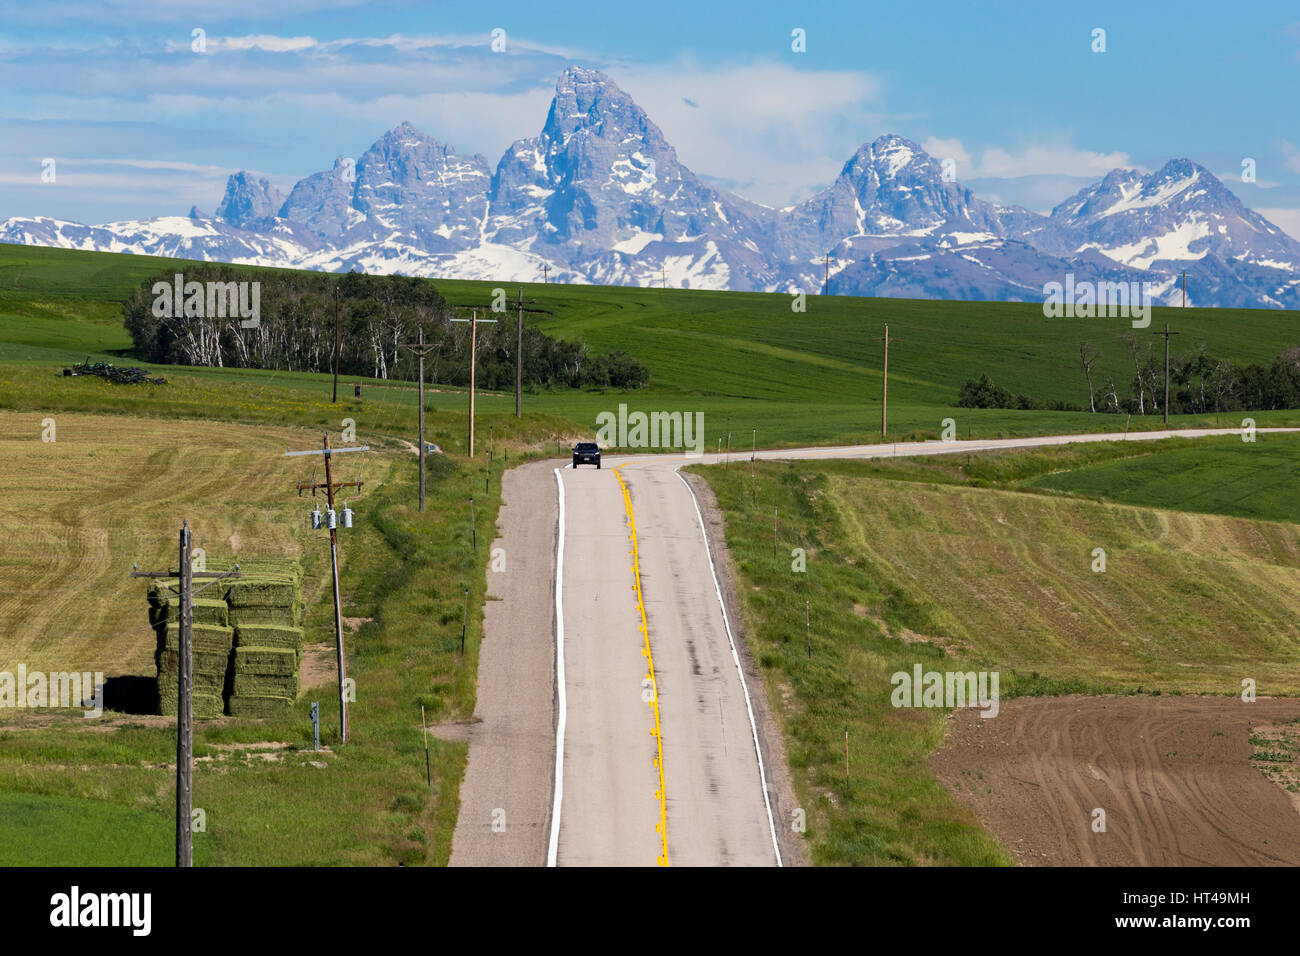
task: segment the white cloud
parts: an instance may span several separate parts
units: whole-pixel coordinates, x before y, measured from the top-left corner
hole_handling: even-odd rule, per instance
[[[922,147],[931,155],[941,160],[951,158],[958,164],[959,178],[961,178],[960,170],[971,166],[971,158],[961,142],[956,139],[943,139],[931,136],[922,142]]]
[[[1300,149],[1296,145],[1285,139],[1281,139],[1277,142],[1282,153],[1284,167],[1291,172],[1300,173]]]
[[[1256,211],[1296,240],[1300,242],[1300,208],[1275,208],[1267,209],[1261,208]]]
[[[688,60],[655,67],[625,66],[610,75],[649,115],[676,149],[682,162],[703,176],[719,177],[747,198],[778,206],[828,185],[853,151],[877,131],[881,82],[872,75],[861,71],[808,71],[771,61],[702,65]]]
[[[959,139],[944,139],[932,136],[923,143],[924,149],[939,158],[951,157],[959,162],[959,179],[1010,179],[1031,176],[1087,177],[1098,178],[1118,167],[1133,167],[1128,154],[1123,152],[1100,153],[1068,145],[1031,144],[1014,151],[999,147],[985,149],[978,162],[972,161],[971,155]]]
[[[284,37],[272,35],[249,35],[241,37],[219,37],[209,42],[209,48],[237,50],[259,50],[267,52],[294,52],[315,47],[319,44],[311,36],[291,37]]]
[[[1102,176],[1118,167],[1129,167],[1133,166],[1127,153],[1118,151],[1105,154],[1069,146],[1047,146],[1036,145],[1027,147],[1016,153],[996,147],[984,151],[978,165],[978,176],[986,178],[1010,178],[1035,175]]]

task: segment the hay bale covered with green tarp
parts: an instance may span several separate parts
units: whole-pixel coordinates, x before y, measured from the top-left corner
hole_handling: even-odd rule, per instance
[[[297,627],[270,625],[241,625],[233,630],[235,647],[264,647],[300,650],[302,643],[302,629]]]
[[[227,673],[230,657],[229,652],[195,651],[192,656],[192,687],[195,692],[213,693],[220,695],[226,691]],[[174,682],[178,680],[178,671],[180,654],[179,650],[161,650],[156,655],[159,682]]]
[[[232,674],[231,695],[240,697],[259,696],[281,696],[290,701],[296,698],[298,693],[298,652],[292,648],[250,646],[236,648],[232,661]]]
[[[191,627],[192,647],[195,652],[204,651],[229,655],[234,645],[234,629],[227,627],[195,624]],[[180,624],[168,623],[159,628],[160,635],[159,650],[170,651],[180,651]]]
[[[302,602],[295,602],[292,606],[286,607],[265,606],[261,607],[230,607],[229,612],[229,624],[236,628],[248,626],[265,626],[298,627],[302,622]]]
[[[227,596],[227,603],[231,608],[264,607],[289,608],[299,600],[300,584],[291,580],[276,580],[264,578],[237,580],[231,584]]]
[[[223,599],[206,597],[192,599],[192,624],[197,625],[214,625],[224,627],[229,626],[229,607]],[[150,601],[150,623],[155,626],[170,623],[179,623],[179,614],[180,608],[178,595],[165,596],[161,602]]]
[[[200,693],[196,691],[191,694],[193,716],[197,718],[217,718],[222,717],[226,714],[225,699],[219,694]],[[169,686],[159,681],[159,713],[168,716],[176,716],[178,712],[178,692],[174,680]]]
[[[303,641],[302,569],[295,560],[257,557],[238,561],[240,576],[206,584],[192,602],[194,711],[196,716],[213,717],[223,715],[261,717],[283,713],[299,695],[298,657]],[[152,581],[148,594],[150,621],[157,635],[156,657],[160,714],[176,714],[180,600],[175,577]],[[211,572],[234,571],[235,560],[215,557],[206,563]]]

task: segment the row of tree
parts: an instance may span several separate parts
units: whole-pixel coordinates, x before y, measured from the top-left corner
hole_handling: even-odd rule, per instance
[[[1203,342],[1183,354],[1171,354],[1169,362],[1169,410],[1170,414],[1268,410],[1300,408],[1300,346],[1289,347],[1268,364],[1243,365],[1210,355]],[[1086,341],[1080,343],[1079,354],[1089,393],[1089,407],[1093,412],[1164,413],[1164,358],[1132,334],[1120,339],[1135,369],[1126,395],[1120,396],[1114,377],[1095,375],[1101,353]]]
[[[327,372],[333,370],[336,306],[339,319],[339,372],[346,375],[413,380],[416,376],[416,358],[401,345],[415,342],[421,329],[426,343],[434,345],[425,360],[427,381],[455,385],[469,384],[470,325],[451,321],[470,314],[449,304],[431,281],[412,277],[367,275],[357,272],[339,276],[308,272],[257,273],[221,263],[186,267],[181,282],[182,296],[175,296],[176,276],[168,273],[147,280],[123,305],[124,324],[142,358],[154,363]],[[621,351],[594,355],[584,343],[556,339],[524,324],[522,380],[529,387],[640,387],[650,379],[646,367]],[[518,340],[515,311],[508,302],[506,312],[490,312],[486,303],[477,317],[498,319],[495,324],[480,323],[477,330],[477,381],[485,389],[513,388]],[[259,283],[256,296],[245,295],[244,304],[256,303],[256,322],[234,308],[211,308],[210,284]],[[219,306],[225,303],[220,293],[215,298]]]

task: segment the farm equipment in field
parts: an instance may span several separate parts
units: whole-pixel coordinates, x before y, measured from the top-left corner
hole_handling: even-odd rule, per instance
[[[161,377],[151,377],[146,370],[136,367],[119,367],[106,362],[91,362],[88,356],[86,361],[64,370],[64,376],[93,375],[98,376],[118,384],[165,384],[166,380]]]

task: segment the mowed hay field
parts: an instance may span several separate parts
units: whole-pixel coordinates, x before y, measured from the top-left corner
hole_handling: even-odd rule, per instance
[[[907,595],[911,609],[906,626],[915,638],[940,645],[984,666],[1135,689],[1221,694],[1238,693],[1244,676],[1255,678],[1261,694],[1300,694],[1300,529],[1288,523],[1250,520],[988,489],[935,486],[833,475],[824,493],[843,518],[847,544],[883,593]],[[1105,572],[1093,571],[1097,547],[1105,551]]]
[[[916,865],[1275,862],[1290,858],[1255,840],[1261,819],[1289,805],[1285,773],[1276,783],[1259,769],[1289,766],[1290,744],[1262,744],[1265,718],[1287,728],[1300,713],[1300,526],[1277,518],[1289,513],[1285,501],[1265,493],[1281,476],[1294,473],[1300,442],[1270,437],[1268,459],[1237,442],[1256,467],[1238,474],[1237,494],[1270,520],[1137,507],[1037,488],[1039,478],[1137,462],[1152,475],[1173,455],[1188,475],[1165,494],[1204,507],[1224,501],[1202,493],[1213,476],[1198,465],[1226,453],[1223,443],[1174,441],[1133,449],[1127,443],[915,460],[760,462],[753,468],[700,465],[721,507],[745,643],[762,672],[765,693],[783,731],[795,788],[808,817],[807,843],[815,864]],[[892,706],[893,674],[997,671],[1003,710],[987,720],[974,711]],[[1070,814],[1087,799],[1117,811],[1115,833],[1123,834],[1149,816],[1163,824],[1123,852],[1088,843],[1090,818]],[[1125,701],[1135,701],[1138,736],[1145,720],[1172,729],[1172,740],[1098,753]],[[1184,824],[1225,793],[1251,808],[1248,825],[1216,831],[1213,820]],[[1011,732],[1021,717],[1041,706],[1062,717],[1034,734]],[[1160,795],[1187,784],[1197,792],[1161,817]],[[1241,701],[1243,678],[1256,680],[1259,708]],[[1095,548],[1106,549],[1106,571],[1093,572]],[[1107,787],[1125,799],[1098,803]]]
[[[328,563],[306,549],[325,540],[312,537],[307,519],[311,498],[297,498],[295,486],[302,459],[285,459],[286,448],[309,448],[321,438],[309,429],[54,413],[55,442],[42,441],[44,415],[0,410],[0,499],[8,503],[9,521],[0,558],[0,670],[13,670],[20,661],[30,670],[87,670],[112,675],[154,675],[155,634],[149,625],[145,595],[148,581],[130,578],[133,561],[143,570],[175,568],[181,519],[189,519],[194,545],[213,559],[276,557],[304,559],[309,572],[304,598],[310,603],[319,595],[328,576]],[[350,480],[364,456],[364,479],[381,483],[390,465],[383,455],[354,455],[344,468]]]

